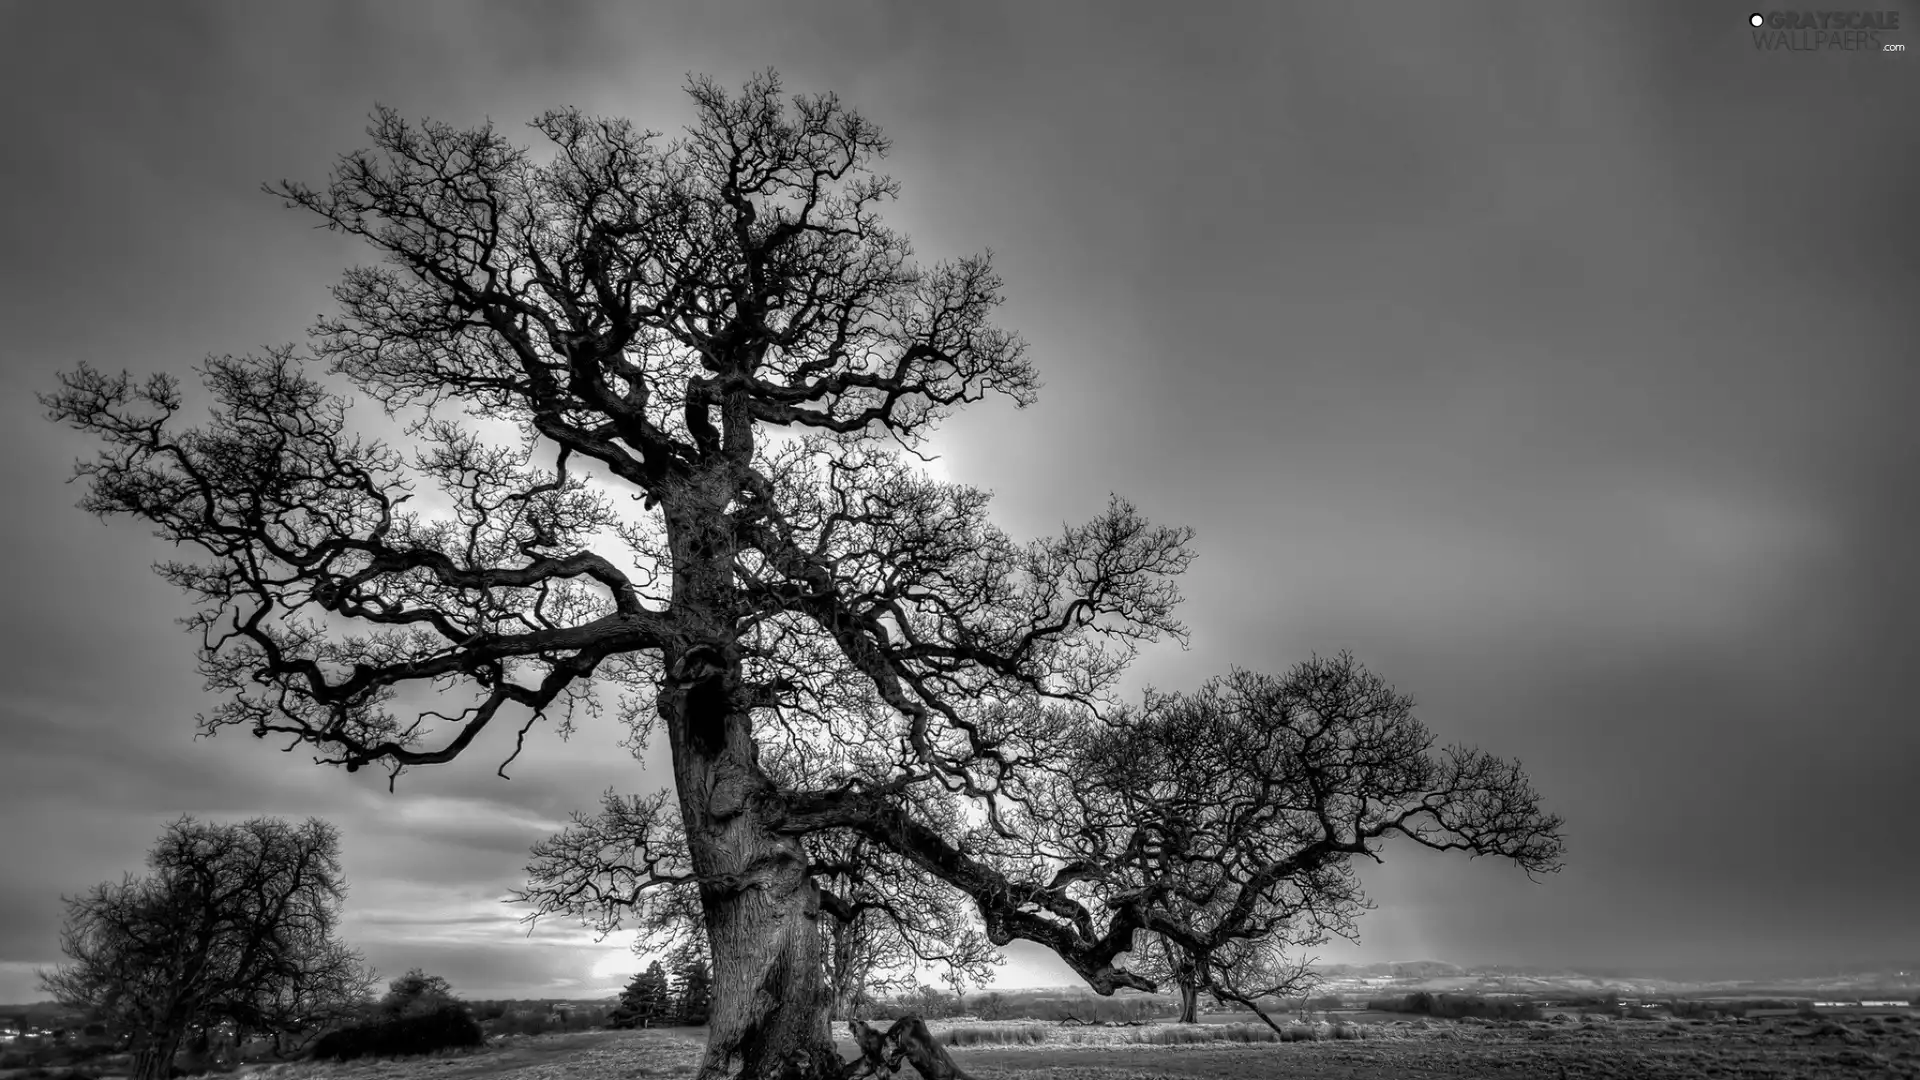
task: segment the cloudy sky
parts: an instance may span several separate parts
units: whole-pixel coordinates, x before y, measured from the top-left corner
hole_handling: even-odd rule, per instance
[[[0,711],[0,1002],[39,998],[33,968],[59,962],[60,898],[135,869],[169,819],[320,815],[340,826],[350,889],[344,935],[387,975],[423,965],[469,996],[610,994],[636,966],[624,943],[544,922],[530,937],[501,897],[521,880],[528,847],[608,789],[650,791],[668,780],[620,751],[614,721],[535,741],[502,781],[500,741],[400,781],[328,770],[237,733],[195,743],[193,715],[207,708],[178,619],[189,605],[147,569],[167,552],[137,525],[84,516],[66,479],[88,441],[46,422],[32,396],[76,364],[180,373],[205,356],[300,340],[341,269],[366,257],[258,191],[265,180],[322,180],[335,155],[363,146],[370,108],[508,128],[569,103],[672,132],[691,119],[684,78],[708,72],[730,86],[771,65],[795,92],[835,91],[891,134],[904,195],[890,218],[929,260],[993,249],[1010,294],[1001,322],[1028,338],[1046,387],[1030,411],[992,403],[948,425],[941,443],[951,476],[996,491],[997,523],[1023,537],[1091,516],[1117,490],[1158,521],[1193,525],[1199,558],[1183,585],[1193,646],[1144,656],[1129,685],[1182,689],[1235,665],[1275,671],[1344,647],[1414,697],[1440,734],[1522,759],[1568,828],[1567,870],[1536,885],[1511,867],[1388,848],[1359,946],[1325,949],[1328,961],[1411,959],[1733,972],[1835,967],[1920,957],[1920,846],[1910,829],[1920,743],[1908,674],[1919,655],[1915,480],[1920,474],[1920,228],[1919,57],[1861,51],[1759,52],[1732,5],[545,4],[10,4],[0,9],[0,248],[6,253],[0,443],[9,684]],[[1016,946],[1002,985],[1068,983],[1063,964]]]

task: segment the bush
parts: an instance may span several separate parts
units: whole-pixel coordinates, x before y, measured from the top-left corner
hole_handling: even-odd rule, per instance
[[[460,1003],[447,1003],[432,1010],[399,1016],[385,1016],[340,1028],[322,1035],[313,1046],[312,1057],[317,1060],[352,1060],[364,1057],[392,1057],[421,1055],[447,1049],[480,1047],[485,1041],[481,1026]]]

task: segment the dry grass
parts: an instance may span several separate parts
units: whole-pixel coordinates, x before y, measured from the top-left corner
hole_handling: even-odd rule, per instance
[[[1691,1023],[1533,1022],[1462,1024],[1429,1021],[1347,1026],[1360,1036],[1331,1034],[1336,1025],[1292,1025],[1309,1036],[1283,1039],[1260,1024],[1088,1028],[1017,1022],[977,1022],[930,1025],[952,1046],[958,1063],[979,1080],[1373,1080],[1416,1076],[1432,1080],[1530,1080],[1565,1076],[1582,1080],[1920,1080],[1920,1026],[1906,1017],[1838,1021],[1832,1019]],[[482,1050],[400,1061],[280,1065],[227,1075],[226,1080],[676,1080],[693,1076],[702,1055],[704,1032],[696,1028],[530,1037],[492,1042]],[[851,1042],[842,1042],[843,1057],[853,1057]]]
[[[1130,1044],[1159,1045],[1185,1045],[1217,1042],[1234,1043],[1252,1043],[1339,1040],[1391,1037],[1385,1028],[1346,1023],[1285,1025],[1278,1031],[1264,1024],[1235,1023],[1207,1025],[1161,1025],[1129,1030],[1123,1041]]]
[[[968,1023],[951,1026],[935,1033],[935,1041],[943,1045],[962,1047],[978,1045],[1036,1045],[1047,1041],[1054,1028],[1049,1025],[1034,1023],[1017,1024]]]

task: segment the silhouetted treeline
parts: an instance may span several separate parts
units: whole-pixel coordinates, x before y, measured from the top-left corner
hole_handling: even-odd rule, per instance
[[[1471,1017],[1498,1020],[1538,1020],[1544,1017],[1537,1003],[1525,1000],[1494,1000],[1471,995],[1434,994],[1424,990],[1400,996],[1368,1000],[1367,1006],[1370,1010],[1413,1014],[1437,1018],[1456,1019]]]

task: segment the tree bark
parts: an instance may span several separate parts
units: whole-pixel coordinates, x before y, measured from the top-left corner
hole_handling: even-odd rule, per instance
[[[683,683],[662,698],[673,740],[676,778],[692,867],[698,876],[713,967],[707,1054],[697,1080],[837,1080],[843,1070],[828,1027],[832,998],[825,972],[819,891],[808,875],[805,851],[798,839],[777,831],[772,801],[762,797],[773,787],[754,759],[749,716],[731,705],[730,683],[737,679],[737,663],[690,685]]]
[[[798,1054],[807,1059],[799,1077],[839,1077],[839,1062],[829,1029],[830,1000],[820,963],[816,908],[805,899],[811,885],[796,874],[795,881],[746,890],[709,907],[707,921],[714,961],[714,991],[706,1057],[699,1080],[774,1080],[794,1075],[787,1070],[790,1058]]]

